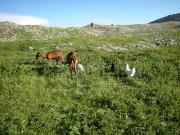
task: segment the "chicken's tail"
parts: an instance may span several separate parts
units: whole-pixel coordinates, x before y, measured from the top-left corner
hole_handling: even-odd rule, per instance
[[[134,67],[132,69],[131,77],[134,76],[134,75],[136,71]]]

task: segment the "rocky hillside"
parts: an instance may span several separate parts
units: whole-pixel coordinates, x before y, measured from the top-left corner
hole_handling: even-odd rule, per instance
[[[169,22],[173,22],[171,21],[176,22],[180,22],[180,13],[176,13],[178,14],[169,15],[165,17],[161,18],[151,22],[149,23],[156,23]]]
[[[91,25],[84,26],[83,28],[85,31],[89,31],[90,34],[90,32],[94,33],[92,32],[99,34],[105,33],[108,34],[108,33],[111,34],[115,33],[130,34],[137,34],[153,32],[157,32],[167,30],[172,30],[176,29],[180,26],[180,22],[169,22],[167,23],[148,24],[143,24],[127,25],[100,25],[94,24],[93,26]]]
[[[122,35],[128,37],[132,35],[148,35],[151,33],[160,33],[164,31],[174,31],[179,30],[180,26],[180,22],[159,23],[155,24],[147,24],[127,25],[98,25],[94,24],[92,27],[92,25],[88,25],[80,28],[67,28],[51,27],[39,26],[29,25],[23,26],[25,25],[20,25],[9,22],[0,22],[0,41],[2,42],[6,42],[6,41],[10,42],[18,40],[48,40],[56,38],[60,38],[62,39],[65,37],[70,37],[74,35],[80,35],[80,37],[87,35],[93,36],[97,37],[105,35],[105,36],[110,35]]]
[[[19,25],[14,23],[8,22],[0,22],[0,41],[10,41],[10,42],[18,40],[24,40],[28,39],[33,40],[47,40],[52,39],[56,37],[62,36],[66,36],[70,34],[68,33],[72,33],[72,31],[71,29],[67,30],[61,28],[53,27],[38,26],[30,25]]]

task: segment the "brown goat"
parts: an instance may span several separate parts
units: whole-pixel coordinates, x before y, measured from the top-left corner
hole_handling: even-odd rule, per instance
[[[47,53],[43,52],[37,52],[36,57],[37,58],[46,58]]]
[[[75,52],[71,52],[67,54],[67,59],[66,64],[70,65],[69,66],[70,71],[72,74],[73,70],[76,74],[76,69],[78,62],[78,60]]]
[[[46,53],[42,52],[38,52],[36,56],[36,58],[42,57],[40,58],[47,58],[50,62],[52,60],[56,60],[57,64],[60,59],[63,64],[64,62],[64,53],[63,52],[58,50],[53,50],[55,51],[50,51]]]
[[[57,62],[57,64],[60,59],[63,64],[64,62],[64,53],[63,52],[58,50],[53,50],[55,51],[51,51],[47,53],[46,57],[49,61],[54,60],[58,61]]]

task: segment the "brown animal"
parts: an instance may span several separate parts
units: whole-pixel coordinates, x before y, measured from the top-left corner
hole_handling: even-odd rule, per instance
[[[64,53],[63,52],[58,50],[53,50],[55,51],[51,51],[47,53],[46,57],[49,61],[54,60],[56,60],[57,64],[60,59],[63,64],[64,62]]]
[[[37,52],[36,57],[37,58],[44,58],[42,59],[46,58],[47,53],[45,52]]]
[[[72,74],[73,70],[76,74],[76,69],[78,62],[78,60],[75,52],[71,52],[67,54],[67,59],[66,64],[70,65],[69,66],[70,71]]]
[[[56,60],[57,64],[60,59],[63,64],[64,62],[64,53],[63,52],[58,50],[53,50],[55,51],[50,51],[46,53],[44,52],[38,52],[36,56],[36,58],[47,58],[50,62],[52,60]]]

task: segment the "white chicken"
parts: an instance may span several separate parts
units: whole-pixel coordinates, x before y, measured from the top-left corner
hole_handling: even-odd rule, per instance
[[[125,72],[128,76],[133,77],[135,73],[135,71],[136,71],[134,67],[131,69],[130,69],[128,64],[126,62]]]
[[[84,71],[84,68],[82,64],[77,64],[77,68],[81,70],[82,71]]]

